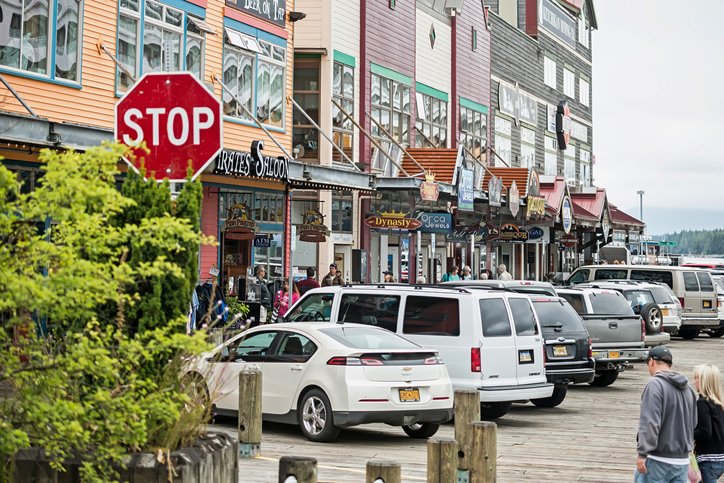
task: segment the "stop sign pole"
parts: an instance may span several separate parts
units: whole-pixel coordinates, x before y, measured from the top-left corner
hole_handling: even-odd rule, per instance
[[[219,154],[223,146],[223,128],[222,103],[198,79],[188,72],[145,73],[131,88],[115,106],[115,140],[131,147],[136,160],[124,159],[137,173],[143,159],[146,172],[153,172],[157,181],[166,178],[173,182],[184,182],[190,161],[195,180]],[[138,146],[144,141],[148,152]]]

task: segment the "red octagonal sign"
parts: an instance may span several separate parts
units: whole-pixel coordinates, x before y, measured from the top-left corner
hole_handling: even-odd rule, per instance
[[[188,72],[170,73],[145,73],[115,106],[115,139],[131,147],[135,147],[144,140],[150,153],[134,148],[136,159],[132,168],[139,169],[141,157],[145,159],[145,167],[148,172],[154,171],[156,179],[168,178],[172,181],[181,181],[185,179],[190,159],[195,179],[220,152],[223,146],[222,131],[222,103],[198,79]]]

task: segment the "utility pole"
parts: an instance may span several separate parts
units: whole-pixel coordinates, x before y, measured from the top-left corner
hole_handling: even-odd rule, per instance
[[[647,253],[644,253],[644,244],[643,240],[645,237],[645,235],[641,237],[639,244],[639,260],[644,263],[645,263]],[[642,189],[636,192],[640,197],[640,221],[643,222],[643,196],[645,193]],[[644,229],[644,234],[646,234],[648,230]]]
[[[646,193],[642,190],[640,190],[636,192],[640,197],[640,220],[643,221],[643,195]]]

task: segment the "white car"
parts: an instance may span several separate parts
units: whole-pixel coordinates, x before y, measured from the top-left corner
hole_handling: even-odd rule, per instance
[[[196,380],[203,380],[205,394],[215,395],[216,413],[237,416],[239,403],[238,376],[245,368],[259,368],[262,373],[262,419],[300,425],[305,436],[311,441],[330,441],[335,439],[341,427],[380,422],[401,427],[410,437],[427,438],[436,433],[441,423],[449,421],[453,414],[453,389],[446,367],[436,351],[424,348],[385,329],[362,325],[312,322],[276,324],[255,327],[239,334],[188,366],[187,375]]]

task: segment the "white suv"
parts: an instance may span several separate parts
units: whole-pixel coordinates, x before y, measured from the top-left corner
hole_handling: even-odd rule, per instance
[[[553,394],[554,385],[547,382],[544,365],[543,342],[539,323],[530,299],[524,295],[490,288],[430,287],[380,284],[326,287],[308,291],[279,322],[330,321],[340,323],[359,323],[386,328],[424,347],[437,350],[445,363],[454,389],[474,389],[479,391],[482,416],[489,418],[500,417],[507,413],[514,401],[547,398]]]

